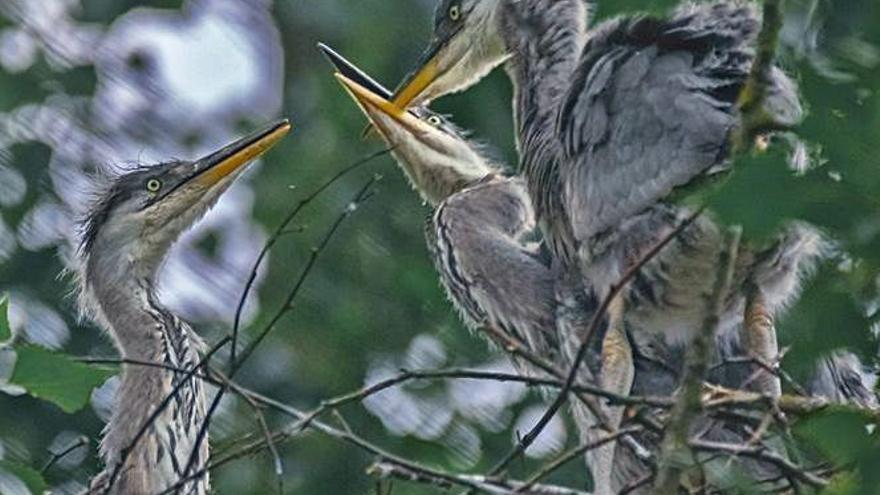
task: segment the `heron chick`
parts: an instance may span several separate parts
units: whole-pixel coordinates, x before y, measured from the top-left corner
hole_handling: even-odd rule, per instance
[[[199,363],[203,342],[190,327],[161,305],[156,294],[157,274],[170,248],[179,237],[209,210],[250,163],[274,146],[292,127],[284,119],[195,161],[174,161],[136,169],[113,178],[95,199],[84,222],[78,255],[80,264],[81,309],[111,336],[123,360],[121,377],[111,418],[105,430],[100,451],[106,469],[91,482],[90,493],[131,494],[159,493],[172,487],[188,474],[203,471],[208,461],[208,440],[204,437],[197,443],[197,434],[205,418],[205,392],[200,378],[189,375]],[[179,493],[204,494],[209,490],[209,476],[205,474],[181,485]],[[171,393],[171,400],[160,414],[155,412]],[[155,363],[154,367],[135,363]]]
[[[550,266],[545,250],[541,250],[532,211],[521,177],[505,176],[503,166],[485,157],[481,145],[472,141],[451,122],[422,106],[404,111],[389,102],[390,92],[328,47],[321,47],[341,73],[338,78],[394,151],[396,159],[414,187],[436,209],[426,226],[428,245],[438,271],[449,296],[470,328],[492,323],[511,336],[524,340],[533,352],[567,368],[570,364],[558,336],[561,310],[556,304],[554,290],[560,274]],[[633,329],[636,373],[634,388],[638,395],[667,395],[673,393],[682,367],[681,353],[647,333]],[[820,363],[817,381],[810,388],[810,393],[843,401],[871,400],[871,377],[864,375],[858,360],[840,355]],[[751,271],[759,273],[762,284],[771,284],[776,277],[784,279],[793,268],[779,266],[780,258],[795,264],[804,262],[778,247],[762,253]],[[641,479],[650,469],[632,455],[621,457],[611,468],[617,488]],[[738,332],[729,332],[719,338],[715,362],[743,354],[741,343],[732,338]],[[740,388],[750,376],[723,366],[711,378],[726,387]],[[711,436],[716,439],[748,434],[727,428],[726,422],[715,422]],[[579,380],[591,384],[601,365],[593,354],[587,356],[589,366]],[[596,430],[582,419],[577,402],[574,407],[578,427],[589,434]],[[778,243],[797,253],[797,231],[793,238]],[[656,439],[645,438],[639,441],[656,451]],[[531,375],[537,373],[518,362],[520,371]],[[752,467],[755,479],[768,470]],[[587,307],[575,307],[571,311],[589,311]],[[509,221],[521,214],[523,220]],[[547,334],[558,333],[548,341]]]
[[[412,186],[433,209],[433,213],[426,223],[425,231],[431,255],[449,297],[470,329],[491,326],[527,345],[532,352],[551,358],[558,346],[554,326],[553,275],[538,243],[533,240],[536,228],[533,213],[522,178],[507,176],[502,165],[487,157],[480,145],[465,138],[463,132],[446,118],[424,107],[402,111],[390,101],[390,92],[325,45],[320,46],[338,69],[336,77],[388,144]],[[517,362],[521,371],[535,375],[537,371]]]

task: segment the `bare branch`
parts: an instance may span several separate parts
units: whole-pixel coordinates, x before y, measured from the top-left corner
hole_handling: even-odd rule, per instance
[[[764,106],[771,83],[770,75],[776,55],[781,30],[783,23],[783,12],[784,0],[764,0],[763,5],[762,27],[757,40],[757,52],[748,77],[741,93],[739,104],[742,116],[742,123],[733,140],[735,149],[740,152],[749,149],[752,145],[754,137],[759,133],[778,129],[779,125],[773,122],[773,118],[766,110]]]
[[[229,379],[233,378],[256,349],[262,341],[266,337],[285,314],[293,308],[293,303],[320,256],[342,224],[348,217],[354,213],[359,205],[370,198],[372,194],[371,190],[374,184],[382,178],[374,175],[358,192],[350,203],[337,218],[327,231],[317,247],[313,248],[307,262],[281,307],[270,321],[242,353],[239,360],[233,363],[230,367]],[[195,443],[181,477],[186,477],[193,467],[198,456],[198,447],[206,437],[213,416],[226,392],[226,387],[221,387],[215,396],[200,426]]]
[[[547,485],[533,485],[529,487],[522,483],[515,481],[494,479],[489,477],[476,475],[460,475],[436,471],[413,469],[390,462],[378,462],[368,469],[369,474],[383,478],[391,478],[418,483],[432,485],[442,489],[449,489],[457,486],[495,495],[505,495],[519,493],[525,493],[537,495],[587,495],[587,492],[569,488]]]
[[[681,451],[687,444],[690,427],[696,419],[702,407],[700,396],[703,378],[708,370],[717,331],[726,296],[729,292],[732,281],[740,243],[741,229],[732,228],[727,231],[725,246],[721,254],[713,292],[707,302],[707,313],[700,332],[695,335],[687,349],[685,370],[682,385],[677,403],[673,409],[661,449],[661,461],[655,484],[658,493],[671,495],[678,492],[679,480],[683,470],[672,458],[675,452]]]
[[[725,453],[735,456],[745,456],[772,463],[782,471],[787,477],[791,477],[815,488],[821,488],[828,485],[828,481],[793,463],[774,451],[760,445],[733,444],[700,440],[690,440],[689,445],[692,449],[704,451]]]
[[[548,463],[532,476],[526,480],[522,487],[515,491],[522,492],[532,487],[538,482],[551,474],[569,462],[584,455],[588,451],[596,449],[623,436],[641,431],[642,427],[630,427],[618,430],[616,433],[607,435],[594,441],[583,444],[569,450]]]
[[[288,214],[265,243],[255,261],[239,300],[234,319],[232,335],[232,343],[229,361],[230,374],[237,358],[237,349],[241,318],[245,303],[256,279],[258,271],[267,254],[281,237],[292,232],[288,228],[302,210],[323,192],[349,173],[379,157],[389,153],[394,148],[388,148],[370,155],[341,170],[300,201]]]
[[[53,452],[50,450],[51,457],[47,461],[40,470],[40,474],[45,474],[52,466],[65,457],[80,448],[87,446],[89,443],[88,437],[82,435],[77,438],[77,440],[59,452]]]

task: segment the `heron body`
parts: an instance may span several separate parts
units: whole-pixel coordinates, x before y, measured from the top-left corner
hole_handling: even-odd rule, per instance
[[[435,209],[426,229],[429,248],[447,292],[471,329],[488,323],[528,344],[531,351],[566,366],[576,350],[571,341],[557,336],[565,334],[564,326],[578,327],[590,319],[598,304],[597,295],[585,295],[580,277],[555,270],[539,243],[534,216],[522,178],[501,176],[502,167],[491,162],[448,121],[419,106],[407,112],[389,104],[387,91],[330,50],[332,60],[345,75],[338,76],[389,145],[412,184]],[[649,395],[673,393],[681,375],[682,351],[649,332],[631,331],[635,361],[634,393]],[[764,285],[792,279],[785,275],[798,272],[807,260],[776,249],[765,251],[753,263]],[[820,368],[821,385],[810,390],[819,395],[837,395],[855,382],[863,393],[871,387],[854,362],[839,362],[853,380],[839,381],[827,365]],[[644,476],[650,468],[624,447],[623,461],[614,463],[606,483],[619,488]],[[718,340],[716,361],[742,354],[742,344],[733,338],[739,333],[733,331]],[[728,387],[739,387],[748,377],[733,367],[721,366],[711,379]],[[579,428],[587,439],[594,430],[594,419],[580,403],[572,406]],[[602,367],[595,353],[590,355],[579,379],[592,383]],[[801,249],[793,237],[776,243],[798,253],[811,251]],[[660,228],[675,224],[668,211],[660,217]],[[712,432],[716,440],[735,434],[718,427]],[[794,286],[774,287],[773,293],[789,293],[796,290]],[[639,439],[656,450],[656,438],[644,437]],[[531,375],[536,371],[522,366],[520,370]]]
[[[179,236],[203,215],[242,172],[246,164],[264,152],[288,132],[290,125],[284,121],[236,142],[204,158],[191,162],[170,162],[134,170],[111,178],[96,198],[83,225],[79,255],[82,310],[108,332],[124,361],[113,414],[106,428],[100,451],[106,468],[91,484],[89,493],[136,494],[154,494],[169,489],[191,473],[200,472],[208,465],[208,438],[198,439],[198,432],[206,416],[205,391],[200,378],[194,375],[204,343],[190,327],[161,305],[156,294],[156,276],[169,249]],[[181,493],[203,494],[209,490],[209,478],[206,474],[179,485]],[[167,396],[171,398],[162,411],[157,413]]]
[[[740,125],[738,98],[754,60],[753,44],[760,23],[752,6],[733,1],[682,7],[669,18],[634,17],[609,21],[586,33],[587,11],[580,0],[444,0],[438,9],[433,38],[417,69],[408,76],[395,95],[394,104],[403,108],[468,88],[491,69],[505,61],[515,89],[514,110],[520,156],[529,191],[544,238],[564,272],[578,271],[587,290],[604,298],[623,273],[689,213],[668,200],[679,189],[729,169],[730,138]],[[709,218],[700,218],[643,268],[624,297],[623,322],[609,326],[619,334],[606,342],[619,347],[638,332],[660,333],[673,344],[684,342],[701,328],[724,246],[718,226]],[[740,328],[747,354],[769,361],[777,357],[771,317],[796,295],[801,277],[821,253],[819,236],[806,226],[794,225],[769,248],[748,247],[738,258],[732,293],[723,294],[722,336],[735,340],[725,329]],[[802,111],[792,82],[776,67],[770,69],[767,109],[779,125],[798,121]],[[633,364],[619,358],[627,353],[604,348],[602,377],[610,378],[618,392],[627,393]],[[596,486],[609,491],[610,455],[598,452],[604,465]],[[778,380],[767,372],[760,385],[771,394],[779,394]],[[577,342],[583,330],[574,325],[560,338]]]
[[[536,228],[533,211],[522,178],[506,176],[503,166],[487,158],[478,145],[464,138],[461,131],[445,118],[423,107],[402,113],[388,101],[391,93],[327,46],[320,46],[342,72],[336,76],[391,147],[393,154],[413,187],[434,210],[425,227],[428,248],[448,295],[470,329],[491,326],[528,345],[531,351],[546,357],[553,356],[558,345],[554,328],[554,276],[539,243],[533,240]],[[511,286],[520,286],[519,293],[507,292]]]

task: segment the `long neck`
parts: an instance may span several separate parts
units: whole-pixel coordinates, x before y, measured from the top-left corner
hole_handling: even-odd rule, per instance
[[[198,361],[199,343],[184,324],[159,304],[155,294],[152,273],[135,269],[125,269],[117,263],[121,258],[111,255],[104,259],[90,259],[87,277],[88,287],[99,308],[101,323],[112,336],[123,358],[132,361],[156,363],[169,368],[129,364],[123,366],[113,414],[107,426],[100,451],[107,467],[103,477],[111,476],[116,471],[112,493],[152,493],[164,490],[179,480],[195,446],[196,433],[205,415],[204,392],[200,381],[168,369],[191,369]],[[194,470],[200,470],[207,462],[207,442],[202,442],[195,456]],[[189,487],[200,494],[208,486],[207,479]],[[164,403],[164,410],[158,414],[153,413]],[[165,398],[177,389],[170,401]],[[123,468],[116,469],[124,459]]]
[[[568,91],[587,37],[588,10],[583,0],[508,0],[504,5],[501,30],[512,56],[507,68],[515,89],[515,116],[522,171],[525,175],[538,222],[552,251],[562,260],[572,256],[572,236],[561,203],[562,193],[558,170],[560,159],[556,122],[560,106]]]
[[[552,131],[560,103],[569,89],[571,78],[586,40],[588,13],[584,0],[540,0],[516,1],[508,0],[502,5],[501,32],[508,50],[511,54],[508,70],[515,86],[515,111],[518,135],[523,151],[538,144],[531,141],[545,139]]]

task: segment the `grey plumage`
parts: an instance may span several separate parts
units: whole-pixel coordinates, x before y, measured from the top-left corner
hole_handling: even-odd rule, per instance
[[[525,342],[532,351],[565,367],[576,350],[571,339],[559,338],[588,321],[599,302],[596,294],[584,290],[580,277],[554,269],[545,249],[539,249],[532,210],[520,178],[500,176],[501,167],[483,158],[476,150],[469,154],[460,148],[474,148],[451,124],[419,106],[406,115],[387,103],[388,92],[381,87],[370,87],[346,60],[333,60],[345,75],[342,81],[396,152],[396,158],[412,183],[435,208],[426,228],[428,244],[447,293],[471,329],[488,323]],[[798,279],[795,275],[808,268],[820,244],[811,229],[792,228],[788,235],[757,258],[744,258],[742,273],[759,273],[758,282],[775,294],[794,294],[796,289],[787,285]],[[632,393],[648,395],[671,395],[680,381],[683,349],[633,325],[631,334],[636,372]],[[620,448],[619,459],[612,469],[616,489],[647,474],[647,467],[627,448]],[[749,371],[735,365],[725,365],[712,374],[712,382],[735,388],[743,384]],[[736,330],[718,337],[716,362],[743,354]],[[819,395],[838,394],[849,388],[851,384],[833,381],[840,375],[830,375],[821,367],[819,375],[825,378],[822,390],[811,390]],[[579,378],[586,382],[594,382],[601,365],[598,351],[590,354]],[[675,224],[676,209],[667,207],[655,209],[658,230]],[[578,402],[572,405],[580,426],[589,425],[594,419]],[[638,279],[637,284],[650,294],[635,293],[659,303],[650,291],[657,281]],[[469,157],[473,162],[439,159],[435,153],[442,149],[454,157]],[[692,230],[682,245],[684,249],[706,236]],[[719,440],[734,434],[715,427],[709,437]],[[657,439],[647,435],[638,439],[655,451]],[[521,362],[520,369],[527,374],[540,374]],[[429,143],[444,143],[428,153]],[[752,466],[753,477],[766,470]],[[437,183],[438,176],[450,181],[445,186]],[[708,220],[703,228],[716,229]],[[588,439],[589,427],[581,429]],[[433,118],[434,126],[423,124]],[[464,179],[482,175],[480,180]],[[557,337],[548,338],[555,330]]]
[[[393,99],[399,107],[417,104],[469,87],[505,59],[515,90],[514,110],[521,161],[541,230],[563,272],[580,272],[586,294],[605,295],[622,273],[689,212],[664,202],[674,191],[728,169],[729,138],[739,125],[738,97],[754,59],[753,45],[759,23],[754,8],[745,3],[725,2],[682,7],[668,19],[641,17],[611,21],[586,34],[587,10],[580,0],[448,0],[441,3],[434,36],[418,69],[408,76]],[[626,294],[625,324],[634,340],[653,338],[643,332],[685,336],[699,329],[704,318],[702,302],[711,291],[722,246],[719,227],[706,216],[690,227],[643,270]],[[747,336],[759,330],[773,338],[772,317],[797,294],[801,276],[820,254],[821,239],[814,231],[796,224],[769,247],[749,246],[739,258],[732,292],[726,295],[721,337],[733,341],[732,329],[741,328],[746,301],[761,325],[745,328]],[[780,125],[796,122],[802,114],[794,85],[781,70],[771,69],[768,109]],[[582,333],[575,307],[560,338],[566,347]],[[762,360],[776,357],[771,342],[765,341],[757,354]],[[598,481],[600,491],[610,491],[607,468]],[[569,293],[557,291],[558,301],[565,304],[573,284],[567,284]]]
[[[172,162],[141,168],[107,179],[91,206],[81,229],[81,242],[78,250],[80,293],[80,305],[84,314],[96,321],[112,338],[123,359],[158,364],[158,367],[124,363],[113,413],[101,444],[101,456],[106,468],[91,483],[89,493],[136,494],[157,493],[169,488],[184,477],[188,465],[191,473],[202,470],[208,463],[208,438],[198,439],[198,432],[205,418],[205,391],[200,379],[170,370],[193,370],[199,362],[203,343],[195,332],[158,302],[155,287],[156,276],[169,249],[179,236],[206,212],[244,169],[245,164],[264,152],[290,129],[285,120],[194,162]],[[209,477],[205,475],[181,485],[180,493],[203,494],[209,490]],[[168,396],[176,390],[166,408],[153,419],[153,414]]]

